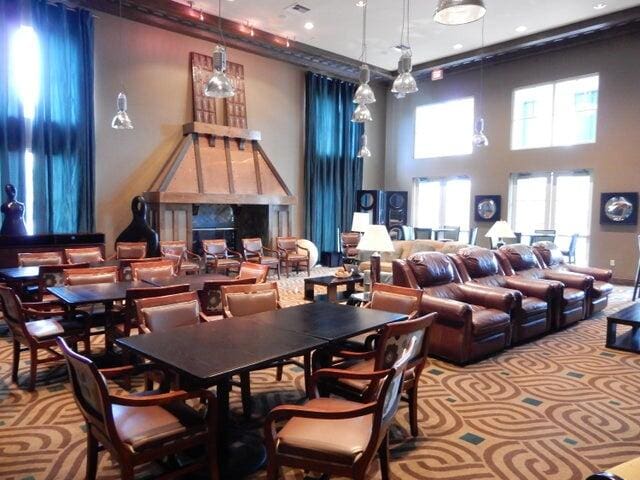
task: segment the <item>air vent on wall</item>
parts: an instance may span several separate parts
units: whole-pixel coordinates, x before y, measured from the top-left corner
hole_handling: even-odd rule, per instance
[[[303,5],[296,3],[294,3],[285,8],[285,11],[294,14],[304,14],[310,11],[311,10],[307,7]]]

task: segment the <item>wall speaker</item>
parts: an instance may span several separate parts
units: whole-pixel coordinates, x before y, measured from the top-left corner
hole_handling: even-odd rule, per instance
[[[408,191],[385,191],[386,208],[385,223],[388,229],[392,230],[397,227],[400,227],[408,223]]]
[[[385,224],[385,195],[383,191],[379,190],[358,190],[356,196],[356,211],[369,213],[370,219],[370,223],[375,224]]]

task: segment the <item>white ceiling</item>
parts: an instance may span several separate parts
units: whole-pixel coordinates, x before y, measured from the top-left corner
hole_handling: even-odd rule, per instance
[[[356,0],[231,0],[222,0],[222,16],[242,23],[247,22],[256,28],[354,59],[360,58],[361,40],[362,8],[355,6]],[[489,45],[639,5],[640,0],[484,0],[488,10],[485,19],[485,44]],[[482,21],[460,26],[443,26],[435,23],[432,19],[437,0],[411,0],[411,43],[414,64],[437,59],[475,49],[481,46]],[[402,0],[368,0],[368,63],[390,70],[396,70],[398,54],[392,47],[399,44],[402,13]],[[194,0],[194,8],[216,15],[218,11],[218,0]],[[284,9],[296,3],[303,5],[311,10],[305,14],[291,13]],[[313,30],[305,30],[304,24],[309,21],[314,24]],[[520,26],[527,26],[526,31],[521,33],[514,30]],[[593,9],[598,2],[606,4],[605,8]],[[460,44],[463,48],[453,49],[455,44]],[[175,0],[186,4],[186,0]]]

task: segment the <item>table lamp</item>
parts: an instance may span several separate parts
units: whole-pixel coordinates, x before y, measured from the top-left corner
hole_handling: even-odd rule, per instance
[[[509,238],[516,238],[516,236],[512,230],[507,222],[501,220],[494,223],[494,224],[484,236],[492,239],[492,248],[495,243],[496,249],[503,245],[502,239]]]
[[[362,233],[366,231],[367,227],[370,225],[370,221],[369,214],[364,212],[354,212],[352,221],[351,230],[353,232],[358,232]]]
[[[370,251],[375,252],[370,256],[371,268],[371,284],[380,283],[380,260],[380,252],[394,252],[394,246],[385,225],[373,225],[369,224],[363,236],[356,248],[360,251]]]

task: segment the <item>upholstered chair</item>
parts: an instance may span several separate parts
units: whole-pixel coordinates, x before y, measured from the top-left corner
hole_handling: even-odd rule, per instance
[[[248,262],[252,262],[264,265],[268,265],[272,269],[276,270],[278,278],[280,278],[280,257],[278,251],[263,246],[261,238],[247,238],[242,239],[243,253],[244,260]],[[267,256],[265,252],[272,254]]]
[[[140,333],[161,332],[184,326],[207,322],[206,317],[201,312],[198,297],[196,292],[185,292],[176,294],[170,295],[141,298],[134,300],[136,307],[136,316],[138,323],[138,328]]]
[[[467,247],[450,256],[457,268],[462,282],[481,287],[508,289],[514,296],[515,301],[512,313],[512,344],[518,344],[547,332],[550,328],[554,319],[555,312],[554,308],[556,296],[558,292],[550,282],[540,281],[512,276],[506,276],[493,251],[479,247]]]
[[[145,258],[147,254],[147,244],[144,242],[117,242],[115,248],[115,259],[121,260],[126,259],[138,259]]]
[[[85,268],[89,268],[89,263],[79,263],[77,264],[45,265],[39,267],[38,288],[36,298],[37,302],[57,302],[60,300],[56,296],[49,293],[47,289],[50,287],[60,286],[64,284],[64,270],[71,270]]]
[[[603,269],[591,267],[584,267],[566,263],[564,259],[564,254],[553,242],[540,242],[533,244],[533,248],[541,264],[546,268],[560,272],[568,272],[593,277],[594,279],[592,288],[587,293],[588,298],[587,307],[587,317],[606,308],[609,296],[613,290],[613,286],[610,282],[612,275],[612,271],[608,269]]]
[[[59,265],[64,263],[63,252],[53,251],[55,252],[32,252],[34,253],[22,252],[17,254],[18,261],[18,265],[22,267],[48,265]]]
[[[267,416],[264,435],[268,458],[267,469],[267,480],[279,479],[281,466],[286,466],[322,473],[328,476],[344,476],[359,480],[364,480],[377,451],[379,457],[382,480],[390,479],[389,468],[388,429],[397,411],[403,387],[403,380],[407,366],[423,345],[425,325],[420,328],[381,337],[381,345],[385,345],[380,363],[386,366],[384,370],[362,372],[345,369],[322,369],[315,372],[310,380],[310,399],[305,405],[284,405],[274,408]],[[336,398],[320,398],[316,385],[330,381],[346,381],[361,382],[366,386],[360,395],[362,402]]]
[[[356,372],[370,372],[382,370],[386,361],[385,356],[397,343],[396,338],[408,332],[415,332],[417,341],[414,352],[407,366],[403,383],[403,392],[407,393],[407,398],[409,406],[409,416],[411,432],[414,437],[419,435],[418,418],[418,387],[421,375],[427,360],[429,329],[438,314],[432,313],[415,319],[389,324],[382,329],[374,351],[362,352],[342,350],[333,355],[341,359],[337,362],[331,364],[331,368],[341,368]],[[321,391],[325,394],[335,394],[350,400],[363,401],[362,397],[367,387],[367,383],[362,381],[347,379],[339,379],[335,381],[323,382]]]
[[[276,237],[276,246],[281,258],[281,267],[284,267],[288,278],[289,277],[291,269],[295,267],[299,270],[305,268],[309,277],[310,273],[310,255],[309,250],[298,245],[298,239],[295,237]]]
[[[565,272],[558,272],[548,269],[543,269],[533,249],[529,246],[522,244],[503,245],[496,251],[496,255],[506,275],[511,276],[517,275],[521,278],[550,281],[557,291],[554,309],[555,313],[552,328],[557,329],[566,327],[584,319],[586,312],[586,294],[592,286],[593,278],[573,274]]]
[[[67,263],[71,264],[96,263],[104,262],[104,256],[100,247],[87,247],[85,248],[73,248],[65,249],[64,252]]]
[[[134,263],[138,264],[148,262],[156,262],[164,260],[162,257],[145,257],[147,258],[133,259],[125,259],[119,260],[119,281],[132,281],[133,279],[132,271],[131,266]]]
[[[195,447],[203,447],[204,456],[186,464],[175,462],[177,470],[162,478],[190,477],[189,475],[204,469],[212,480],[219,480],[217,459],[216,402],[214,394],[207,390],[195,390],[188,392],[180,390],[161,393],[149,391],[123,396],[110,393],[105,379],[125,373],[149,372],[160,368],[150,364],[144,364],[110,370],[98,370],[91,360],[71,350],[63,339],[59,339],[58,344],[66,358],[71,386],[76,404],[85,420],[87,439],[86,479],[93,480],[97,477],[98,454],[101,449],[109,451],[112,461],[119,463],[121,480],[133,480],[135,466],[174,456],[187,451],[192,453]],[[203,408],[199,411],[189,406],[196,398]]]
[[[515,300],[513,293],[462,284],[459,275],[451,258],[441,252],[422,252],[411,255],[407,260],[394,260],[393,265],[394,284],[424,291],[421,302],[421,313],[438,312],[438,318],[431,328],[430,351],[435,355],[458,364],[466,364],[503,350],[510,345],[511,327],[511,313]]]
[[[229,248],[225,239],[215,239],[211,240],[202,240],[202,246],[205,256],[205,263],[206,271],[221,272],[226,274],[230,271],[238,271],[242,258],[242,254]]]
[[[221,287],[232,285],[250,285],[256,283],[257,278],[251,276],[244,278],[230,278],[227,280],[221,280],[207,281],[203,284],[203,288],[198,291],[201,307],[205,315],[210,316],[219,316],[223,315]]]
[[[90,284],[109,283],[116,283],[118,280],[118,267],[112,266],[106,267],[78,268],[63,269],[63,283],[70,286]]]
[[[56,337],[65,337],[75,346],[79,341],[83,341],[86,349],[89,342],[89,325],[85,312],[80,312],[72,319],[68,319],[64,310],[59,305],[57,308],[48,303],[33,302],[23,303],[10,287],[0,286],[0,304],[4,318],[12,337],[13,355],[11,378],[14,383],[18,384],[18,375],[21,352],[28,351],[30,358],[30,368],[28,390],[33,392],[36,384],[38,364],[62,360],[61,355],[54,351]],[[38,352],[45,349],[50,355],[45,358],[39,357]]]
[[[362,236],[360,232],[345,232],[340,235],[341,239],[341,248],[342,254],[345,259],[359,259],[359,251],[357,250],[357,246],[359,243]]]
[[[242,262],[239,268],[238,279],[254,278],[257,281],[254,283],[265,283],[267,280],[270,267],[269,265],[264,265],[251,262]]]
[[[196,274],[200,273],[201,269],[202,260],[200,256],[189,250],[185,241],[160,241],[160,252],[163,259],[174,261],[175,267],[175,273]]]
[[[161,261],[145,262],[139,262],[131,263],[131,269],[132,279],[135,281],[139,281],[148,280],[152,278],[166,278],[175,276],[175,263],[171,260],[159,260]]]

